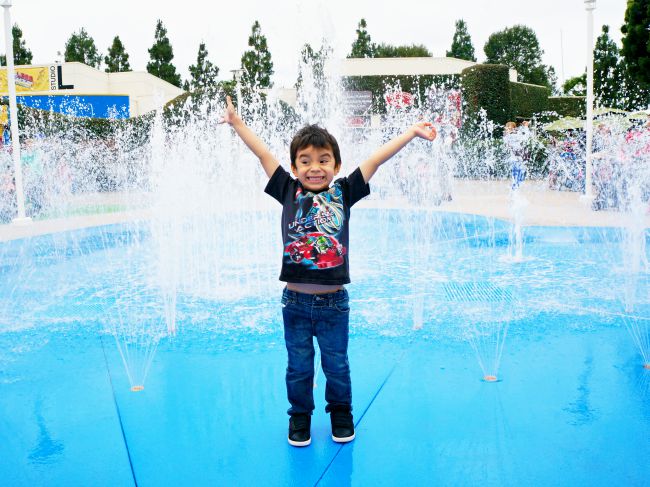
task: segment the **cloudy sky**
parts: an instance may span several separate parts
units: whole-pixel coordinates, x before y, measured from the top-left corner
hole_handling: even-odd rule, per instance
[[[153,43],[156,20],[161,19],[167,30],[175,55],[173,62],[184,78],[188,76],[188,66],[195,62],[199,43],[205,41],[210,59],[220,67],[220,78],[230,78],[229,70],[238,68],[254,21],[258,20],[267,38],[275,68],[275,86],[292,86],[296,78],[298,53],[306,41],[317,47],[325,37],[339,57],[344,57],[349,52],[359,20],[365,18],[373,41],[394,44],[423,44],[436,56],[444,56],[452,41],[455,20],[466,20],[479,62],[484,58],[483,46],[491,33],[516,24],[525,24],[535,31],[545,52],[543,62],[555,66],[560,81],[584,71],[586,52],[586,14],[583,0],[412,0],[408,1],[358,0],[301,1],[293,0],[232,0],[227,2],[187,0],[118,0],[101,2],[92,0],[13,0],[12,18],[22,29],[27,46],[33,51],[35,64],[47,64],[56,60],[58,51],[63,52],[69,35],[84,27],[94,40],[100,51],[105,54],[115,35],[119,35],[127,50],[133,70],[145,70],[149,56],[147,51]],[[612,37],[620,44],[626,0],[598,0],[594,16],[596,37],[604,24],[609,25]]]

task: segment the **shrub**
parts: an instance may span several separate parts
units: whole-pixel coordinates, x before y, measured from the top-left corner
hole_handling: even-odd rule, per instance
[[[503,65],[480,64],[464,69],[461,74],[461,86],[463,91],[464,107],[464,125],[476,125],[481,108],[485,110],[487,118],[499,126],[503,126],[511,117],[512,112],[509,73],[509,68]]]
[[[513,118],[525,119],[529,119],[538,114],[548,110],[548,101],[551,94],[551,89],[547,87],[517,82],[510,82],[511,106]]]
[[[560,116],[564,116],[581,117],[585,116],[586,108],[586,100],[584,96],[565,96],[563,97],[550,97],[548,100],[548,111],[555,112]]]

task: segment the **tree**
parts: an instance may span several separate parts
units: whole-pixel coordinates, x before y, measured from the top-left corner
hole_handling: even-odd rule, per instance
[[[298,77],[296,84],[297,90],[301,87],[307,70],[309,70],[309,75],[318,88],[322,88],[325,83],[325,62],[330,55],[332,50],[328,46],[324,45],[316,52],[309,43],[306,43],[301,50],[301,62],[299,66]]]
[[[253,89],[260,88],[267,88],[271,86],[271,75],[274,73],[271,55],[268,49],[266,37],[262,35],[259,22],[256,20],[253,25],[251,34],[248,41],[248,46],[252,48],[244,53],[241,59],[241,64],[244,71],[242,75],[242,83]]]
[[[129,63],[129,55],[127,54],[119,36],[115,36],[112,44],[108,51],[108,54],[105,56],[104,61],[106,65],[105,71],[109,73],[112,72],[123,72],[131,70]]]
[[[548,85],[551,89],[553,96],[560,96],[560,91],[558,88],[558,80],[556,72],[554,66],[549,66],[547,70],[547,75],[549,83]]]
[[[516,25],[491,35],[485,45],[484,50],[487,58],[486,63],[491,64],[503,64],[517,70],[517,81],[546,86],[552,88],[549,78],[548,67],[542,64],[542,56],[544,52],[540,47],[536,34],[531,28],[521,25]]]
[[[637,79],[633,78],[629,71],[625,66],[625,60],[621,58],[620,63],[621,67],[620,70],[622,74],[622,87],[620,90],[620,104],[615,108],[619,108],[630,111],[644,109],[650,105],[650,89],[646,88],[648,85],[640,83]]]
[[[586,73],[582,74],[584,75],[577,76],[566,80],[563,85],[563,92],[565,96],[586,96],[586,86],[587,82],[586,77]]]
[[[22,38],[23,34],[17,23],[12,26],[14,65],[28,65],[32,63],[32,52],[26,46],[25,42]],[[6,66],[6,55],[0,55],[0,65]]]
[[[383,43],[374,47],[373,57],[380,58],[405,57],[432,57],[432,53],[423,45],[409,45],[395,46]]]
[[[467,26],[464,20],[461,19],[456,21],[455,25],[456,29],[453,37],[451,49],[446,52],[446,56],[476,62],[475,51],[470,36],[467,30]]]
[[[78,33],[73,33],[68,40],[65,46],[64,60],[67,62],[80,62],[96,68],[100,68],[102,57],[95,45],[93,38],[89,36],[85,29],[82,27]]]
[[[178,87],[181,87],[181,77],[176,71],[175,67],[171,62],[174,56],[172,47],[167,36],[167,31],[164,27],[162,22],[159,18],[156,25],[155,36],[155,41],[149,51],[151,61],[147,65],[147,72],[164,80]]]
[[[597,38],[594,50],[594,93],[597,104],[601,106],[613,108],[619,108],[621,103],[620,97],[623,80],[622,65],[619,58],[619,51],[617,45],[609,36],[609,26],[603,25],[601,35]]]
[[[624,35],[622,39],[622,54],[625,59],[626,68],[629,72],[630,76],[647,88],[650,87],[650,30],[648,26],[650,25],[650,0],[628,0],[624,20],[624,24],[621,29]]]
[[[353,42],[351,51],[347,58],[370,58],[374,57],[374,53],[375,45],[372,43],[371,38],[367,30],[367,25],[365,19],[362,18],[359,23],[356,31],[357,35],[357,39]]]
[[[217,76],[219,72],[219,68],[207,59],[208,53],[205,43],[201,41],[198,51],[196,64],[190,66],[189,70],[191,78],[187,86],[193,91],[204,91],[208,93],[214,93],[218,85]]]

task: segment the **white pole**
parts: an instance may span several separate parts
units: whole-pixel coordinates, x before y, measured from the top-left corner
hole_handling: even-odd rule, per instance
[[[594,102],[593,83],[593,11],[596,7],[596,0],[585,0],[585,7],[587,11],[587,86],[586,109],[586,157],[585,180],[585,198],[589,199],[593,198],[592,189],[592,163],[593,119],[593,106]]]
[[[4,24],[6,49],[7,79],[9,99],[9,115],[12,146],[12,153],[14,165],[14,170],[15,188],[17,203],[17,217],[12,221],[17,224],[22,224],[31,222],[30,218],[26,217],[21,162],[18,122],[17,117],[18,112],[17,107],[15,81],[13,43],[10,9],[12,5],[11,0],[3,0],[1,5],[4,9]]]

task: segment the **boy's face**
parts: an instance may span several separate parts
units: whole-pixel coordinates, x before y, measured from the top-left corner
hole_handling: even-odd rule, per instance
[[[301,183],[305,189],[314,192],[322,191],[328,188],[334,177],[340,171],[340,165],[336,164],[335,158],[331,148],[318,148],[311,145],[306,147],[299,149],[296,154],[295,166],[292,166],[292,173]]]

